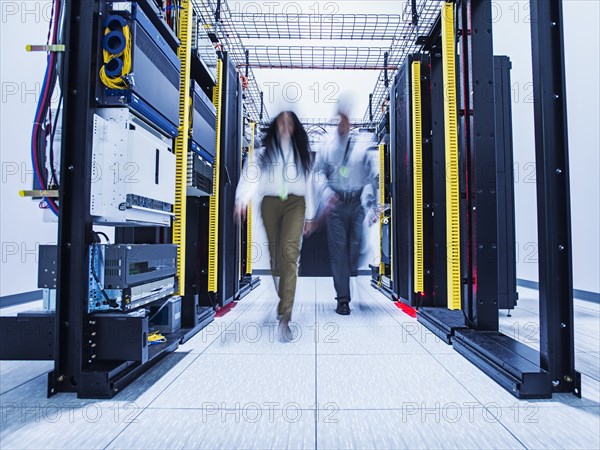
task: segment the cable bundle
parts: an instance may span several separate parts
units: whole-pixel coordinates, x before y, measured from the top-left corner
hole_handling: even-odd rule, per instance
[[[58,189],[59,181],[54,165],[53,142],[62,101],[62,91],[56,112],[56,116],[53,125],[51,114],[51,99],[59,78],[59,57],[57,52],[49,51],[47,55],[47,63],[40,96],[36,109],[32,130],[31,145],[31,157],[33,166],[35,187],[41,190]],[[62,1],[54,0],[48,31],[47,45],[57,45],[62,39]],[[58,205],[54,199],[45,197],[39,205],[43,208],[48,208],[58,217]],[[50,180],[46,168],[46,153],[49,146],[50,158]]]
[[[131,70],[132,61],[131,38],[131,34],[129,26],[123,17],[116,15],[111,15],[105,21],[105,34],[102,42],[103,52],[103,64],[99,73],[101,79],[104,85],[111,89],[123,90],[129,88],[130,83],[127,78]]]
[[[154,332],[149,334],[148,337],[148,341],[149,345],[155,345],[167,342],[167,340],[160,332],[156,331]]]

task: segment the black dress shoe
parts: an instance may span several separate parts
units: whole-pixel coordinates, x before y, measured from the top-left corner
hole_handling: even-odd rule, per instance
[[[338,301],[338,304],[336,310],[335,310],[337,314],[342,315],[349,315],[350,311],[349,302],[345,301]]]

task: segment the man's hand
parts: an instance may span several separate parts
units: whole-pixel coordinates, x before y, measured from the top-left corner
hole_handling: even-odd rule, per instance
[[[242,221],[240,220],[245,220],[247,207],[239,204],[236,204],[234,210],[234,219],[236,223],[240,223]]]
[[[370,227],[378,222],[379,218],[379,216],[371,207],[368,211],[367,216],[368,226]]]

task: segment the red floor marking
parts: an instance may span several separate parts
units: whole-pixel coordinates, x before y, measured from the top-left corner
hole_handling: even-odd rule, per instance
[[[215,313],[215,317],[221,317],[225,315],[226,314],[238,304],[235,301],[228,304],[223,307],[219,307]]]
[[[416,318],[416,310],[413,308],[407,305],[402,302],[395,302],[395,305],[405,313],[410,316],[414,318]]]

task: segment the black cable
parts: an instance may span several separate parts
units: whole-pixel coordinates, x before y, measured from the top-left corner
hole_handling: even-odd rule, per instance
[[[45,149],[46,139],[45,130],[40,123],[36,139],[36,157],[38,165],[40,168],[40,180],[42,183],[41,189],[43,186],[48,187],[48,174],[45,168]],[[45,113],[44,113],[42,121],[45,120]]]
[[[100,235],[104,237],[108,244],[110,244],[110,240],[107,235],[103,232],[99,231],[95,231],[93,232],[97,235]]]
[[[148,322],[150,323],[164,308],[170,301],[171,297],[169,297],[158,309],[153,315],[149,317]]]
[[[50,139],[49,157],[49,161],[53,184],[58,188],[59,184],[55,166],[54,161],[54,150],[53,146],[55,134],[62,104],[63,98],[62,91],[57,108],[55,114],[55,119],[52,127]]]
[[[473,318],[472,319],[468,317],[468,316],[462,308],[461,306],[461,310],[463,314],[466,324],[469,328],[474,328],[473,325],[475,322],[477,317],[476,316]]]
[[[214,310],[218,309],[217,308],[217,306],[213,300],[210,291],[208,294],[208,298],[210,302],[213,309]],[[215,293],[214,295],[216,295]]]

